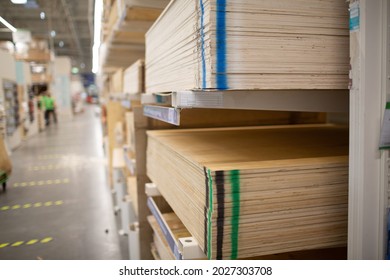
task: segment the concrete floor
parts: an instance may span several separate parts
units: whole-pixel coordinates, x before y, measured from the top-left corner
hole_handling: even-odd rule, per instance
[[[7,184],[7,190],[4,194],[0,189],[0,259],[51,259],[80,260],[87,259],[91,260],[128,259],[127,237],[118,235],[117,225],[120,218],[114,215],[111,193],[107,181],[100,117],[95,114],[95,107],[92,105],[87,107],[85,112],[76,116],[71,120],[60,120],[58,125],[52,125],[46,130],[24,142],[21,147],[14,151],[11,157],[13,164],[13,172]]]

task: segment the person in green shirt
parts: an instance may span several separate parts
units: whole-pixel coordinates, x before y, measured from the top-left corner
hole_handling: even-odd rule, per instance
[[[52,115],[55,123],[57,123],[57,118],[55,110],[55,102],[53,98],[48,91],[42,96],[41,103],[42,108],[43,106],[46,125],[47,127],[50,123],[50,115]]]

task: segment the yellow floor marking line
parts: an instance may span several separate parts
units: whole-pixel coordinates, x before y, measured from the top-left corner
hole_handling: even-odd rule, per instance
[[[42,239],[33,239],[26,241],[20,241],[12,242],[0,243],[0,249],[2,249],[8,247],[14,247],[29,246],[40,243],[41,244],[45,244],[50,242],[54,240],[53,237],[46,237]]]
[[[43,203],[41,202],[33,203],[29,203],[22,205],[17,204],[17,205],[10,206],[6,206],[0,207],[0,211],[14,210],[21,209],[27,209],[33,207],[35,208],[45,206],[43,207],[56,206],[62,205],[65,203],[61,200],[56,200],[58,201],[48,201]]]
[[[47,243],[53,240],[53,238],[49,237],[43,239],[39,242],[42,243]]]
[[[56,159],[68,156],[70,155],[62,154],[50,154],[46,155],[38,156],[37,159],[42,159],[40,160],[49,159]]]
[[[12,242],[11,247],[16,247],[20,246],[24,244],[24,241],[18,241],[13,243]]]
[[[55,165],[50,165],[44,166],[46,165],[38,166],[32,166],[27,169],[30,171],[39,171],[52,170],[56,170],[68,168],[71,166],[67,166],[63,164],[57,164]]]
[[[70,182],[69,178],[65,178],[63,179],[59,179],[43,180],[37,181],[21,182],[15,183],[14,182],[13,187],[30,187],[46,185],[61,184],[66,184]]]
[[[31,240],[27,242],[26,241],[26,245],[32,245],[37,243],[38,242],[40,241],[37,239],[33,239]]]

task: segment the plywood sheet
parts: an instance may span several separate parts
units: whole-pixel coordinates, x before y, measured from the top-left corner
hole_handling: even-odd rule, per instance
[[[348,178],[348,131],[345,127],[325,125],[295,125],[289,126],[207,129],[162,130],[148,132],[147,173],[151,180],[159,186],[159,190],[188,230],[199,242],[207,256],[212,259],[229,258],[244,258],[295,251],[345,246],[347,240]]]
[[[146,91],[151,93],[195,89],[283,89],[348,89],[349,49],[348,5],[345,1],[299,0],[264,1],[252,0],[233,0],[229,1],[209,0],[194,1],[190,0],[173,0],[146,34]]]

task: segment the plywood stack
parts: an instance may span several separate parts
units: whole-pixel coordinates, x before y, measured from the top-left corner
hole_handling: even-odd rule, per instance
[[[103,25],[104,32],[103,43],[100,49],[101,59],[104,69],[112,69],[112,67],[126,67],[140,58],[144,58],[145,48],[145,40],[144,36],[146,32],[161,13],[164,8],[168,4],[169,0],[117,0],[112,3],[107,3],[107,6],[110,7],[110,12],[105,14],[105,22]]]
[[[348,166],[348,130],[342,127],[323,125],[296,125],[296,126],[179,130],[148,131],[147,174],[152,181],[157,184],[161,193],[188,230],[197,240],[209,259],[230,259],[243,258],[295,251],[343,246],[347,243]]]
[[[124,93],[133,94],[139,94],[144,92],[144,61],[143,59],[139,59],[133,64],[124,71],[124,75],[123,80],[124,80],[123,87],[123,91]]]
[[[106,27],[113,43],[129,43],[144,44],[144,34],[158,17],[169,2],[169,0],[116,0],[111,7],[109,15],[107,19]]]
[[[115,69],[119,67],[124,68],[134,62],[141,57],[144,57],[144,46],[142,45],[120,44],[114,45],[109,42],[103,42],[100,48],[100,55],[102,58],[101,62],[104,72],[110,71],[109,72],[115,71]]]
[[[138,215],[138,204],[137,185],[137,178],[134,176],[130,176],[128,177],[127,178],[127,194],[132,202],[133,210],[137,217]]]
[[[110,94],[113,94],[122,93],[123,85],[123,72],[124,72],[122,68],[118,68],[111,76],[110,79],[110,83],[109,88]]]
[[[133,120],[128,123],[132,123],[134,140],[134,144],[133,148],[135,155],[137,183],[138,215],[141,240],[140,238],[140,245],[141,259],[148,259],[152,258],[150,251],[150,243],[153,242],[152,231],[148,224],[147,217],[149,212],[147,204],[147,198],[145,192],[145,183],[149,183],[150,181],[146,174],[146,147],[147,139],[146,130],[195,128],[214,127],[248,126],[263,125],[277,125],[295,123],[324,123],[325,119],[323,114],[312,113],[293,115],[289,112],[260,111],[242,110],[226,110],[200,109],[182,110],[181,115],[181,126],[179,127],[153,119],[144,116],[142,106],[132,108]]]
[[[334,0],[325,1],[319,0],[282,0],[278,1],[268,0],[263,1],[253,0],[203,0],[199,1],[187,0],[173,0],[146,34],[146,93],[196,89],[315,89],[348,89],[349,53],[348,7],[346,1]]]
[[[121,148],[116,138],[116,133],[115,133],[118,122],[120,122],[123,120],[124,110],[120,102],[116,101],[109,101],[106,105],[107,115],[107,133],[108,137],[109,155],[107,155],[109,162],[109,171],[111,183],[111,186],[113,186],[112,177],[112,164],[113,152],[115,148]]]

